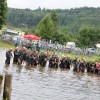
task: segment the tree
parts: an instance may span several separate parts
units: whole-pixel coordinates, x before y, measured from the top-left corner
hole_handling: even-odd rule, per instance
[[[55,11],[53,10],[50,15],[51,18],[54,26],[54,31],[58,30],[59,24],[59,19]]]
[[[71,40],[69,36],[66,34],[62,33],[61,35],[60,33],[59,40],[57,40],[61,43],[65,43],[70,41]]]
[[[82,46],[87,47],[94,47],[95,45],[96,44],[100,42],[100,30],[96,28],[92,27],[83,27],[80,29],[79,36],[79,40]]]
[[[51,19],[50,16],[45,16],[40,22],[38,26],[38,33],[36,34],[40,34],[40,35],[42,38],[51,39],[52,37],[54,27]]]
[[[53,23],[53,25],[54,27],[52,40],[55,41],[56,41],[60,42],[59,37],[60,36],[59,31],[60,31],[59,28],[59,19],[55,10],[52,10],[52,12],[50,14],[51,19]]]
[[[54,25],[55,23],[54,27],[56,30],[56,25],[58,25],[57,28],[58,26],[57,31],[59,28],[59,26],[63,28],[64,27],[66,27],[71,33],[75,33],[75,35],[78,33],[81,26],[86,26],[99,28],[100,26],[100,10],[99,6],[98,8],[89,7],[91,8],[85,7],[81,8],[77,8],[68,10],[68,9],[63,10],[59,9],[53,10],[43,8],[45,9],[43,9],[39,8],[35,10],[23,9],[19,9],[9,8],[8,11],[7,21],[7,25],[11,26],[18,27],[19,22],[20,24],[23,23],[27,24],[28,28],[30,28],[34,26],[35,27],[37,26],[42,19],[42,18],[48,14],[50,15],[53,22]],[[1,0],[0,0],[0,4],[1,4]]]
[[[38,7],[39,8],[35,10],[40,11],[41,11],[41,7]]]
[[[5,22],[7,9],[7,1],[5,0],[0,0],[0,29],[2,29],[2,27]]]

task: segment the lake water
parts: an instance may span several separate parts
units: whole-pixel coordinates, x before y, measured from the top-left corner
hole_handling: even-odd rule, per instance
[[[11,100],[100,100],[100,77],[96,75],[90,75],[86,73],[82,74],[83,73],[75,73],[71,70],[62,70],[58,68],[59,69],[53,69],[46,67],[45,68],[37,66],[37,67],[30,68],[26,69],[24,65],[20,66],[15,65],[11,64],[10,64],[9,68],[5,68],[4,61],[5,63],[5,54],[6,50],[4,49],[0,49],[0,73],[5,73],[5,71],[7,71],[11,73],[13,77],[12,84],[12,89]]]

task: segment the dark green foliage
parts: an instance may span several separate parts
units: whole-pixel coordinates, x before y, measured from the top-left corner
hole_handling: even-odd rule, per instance
[[[71,41],[71,39],[69,35],[62,33],[58,31],[54,34],[53,33],[52,40],[57,41],[62,44],[66,42]]]
[[[57,42],[62,43],[70,41],[70,37],[68,35],[61,32],[59,26],[59,20],[57,15],[55,11],[52,11],[51,14],[46,16],[41,20],[35,33],[43,38],[48,39],[50,39],[54,41],[59,41]]]
[[[7,9],[7,1],[5,0],[0,0],[0,30],[5,22],[6,15]]]
[[[8,16],[7,25],[14,26],[14,27],[18,27],[18,24],[25,23],[23,24],[27,24],[28,27],[34,27],[32,26],[36,27],[43,17],[47,15],[49,13],[51,13],[51,16],[54,16],[50,18],[54,21],[55,27],[57,26],[57,22],[59,27],[59,23],[61,27],[65,27],[66,25],[66,28],[70,30],[72,32],[77,33],[79,30],[81,26],[87,26],[100,27],[100,8],[87,8],[89,7],[79,8],[67,10],[63,10],[57,9],[57,10],[41,9],[39,6],[39,8],[35,10],[25,9],[13,9],[9,8],[8,12]]]
[[[94,47],[95,45],[96,44],[100,42],[100,30],[96,28],[92,27],[83,27],[81,28],[79,34],[80,32],[79,36],[79,40],[82,45],[82,46],[87,47],[87,46],[90,47]]]
[[[98,31],[99,31],[98,29],[100,26],[100,8],[95,8],[89,7],[91,8],[86,7],[82,8],[78,8],[67,10],[55,9],[57,10],[43,9],[39,8],[35,10],[25,9],[13,9],[9,8],[8,12],[7,25],[15,27],[19,27],[20,29],[22,23],[26,24],[28,27],[28,32],[35,34],[42,37],[42,38],[51,39],[54,41],[59,41],[57,42],[63,43],[69,41],[73,41],[79,46],[85,46],[90,45],[88,46],[93,46],[96,44],[94,43],[99,43],[99,40],[95,40],[97,39],[96,36],[98,35],[99,38]],[[79,29],[82,29],[80,28],[84,26],[87,27],[85,34],[83,34],[85,32],[81,32],[83,31]],[[86,35],[87,39],[85,40],[84,41],[84,37],[80,35],[85,35]],[[97,28],[95,32],[93,27]],[[95,38],[92,38],[91,36],[92,34]],[[89,33],[88,34],[87,30],[90,31]],[[92,31],[92,33],[90,33],[90,32]],[[91,40],[91,45],[90,43]],[[88,28],[89,26],[89,30]],[[90,28],[91,26],[91,30]]]
[[[20,27],[18,28],[22,27],[20,26],[22,23],[27,25],[28,27],[29,28],[35,26],[37,26],[40,21],[45,15],[44,13],[43,15],[43,11],[42,13],[39,9],[39,11],[37,10],[33,11],[29,9],[13,9],[9,8],[8,12],[7,25],[15,27]]]
[[[40,22],[38,26],[38,32],[37,32],[42,38],[51,39],[52,38],[54,26],[52,21],[50,17],[51,16],[45,16]]]
[[[54,29],[55,33],[57,29],[58,31],[59,26],[60,22],[59,24],[59,19],[57,13],[53,10],[50,15],[52,21],[54,26]]]

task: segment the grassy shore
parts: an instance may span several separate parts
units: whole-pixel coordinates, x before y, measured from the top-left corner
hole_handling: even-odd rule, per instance
[[[90,55],[92,56],[83,55],[71,54],[59,52],[57,52],[58,56],[62,57],[61,56],[63,55],[68,56],[70,56],[71,59],[75,59],[73,58],[78,57],[80,60],[85,59],[87,61],[93,61],[94,59],[95,62],[98,61],[100,62],[100,55]],[[0,41],[0,47],[9,48],[7,49],[12,48],[14,49],[15,48],[14,45],[8,44],[10,43]],[[54,51],[49,51],[49,55],[52,55]],[[41,50],[41,52],[46,52],[46,50]]]
[[[0,47],[9,48],[7,49],[12,48],[14,49],[15,47],[12,45],[6,42],[4,42],[0,41]]]
[[[58,56],[62,57],[61,56],[63,55],[67,57],[68,56],[70,56],[71,59],[74,59],[76,57],[81,60],[83,59],[87,61],[87,62],[90,61],[95,61],[96,63],[96,61],[100,62],[100,55],[93,55],[89,56],[87,55],[83,55],[71,54],[67,53],[57,52]],[[52,55],[54,51],[49,51],[49,55]],[[47,52],[45,50],[41,50],[41,52]]]

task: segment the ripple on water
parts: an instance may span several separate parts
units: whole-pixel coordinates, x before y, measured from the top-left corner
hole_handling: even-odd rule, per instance
[[[35,67],[31,69],[26,69],[23,64],[23,66],[19,66],[19,67],[15,65],[11,64],[7,70],[11,72],[13,76],[12,87],[12,89],[11,100],[100,100],[100,77],[98,77],[95,75],[89,75],[85,73],[84,74],[80,73],[74,73],[70,70],[52,69],[49,68]],[[0,72],[3,72],[4,69],[5,53],[6,52],[5,49],[0,49],[1,57],[2,55],[2,60],[0,60],[0,64],[1,66],[0,68]]]

